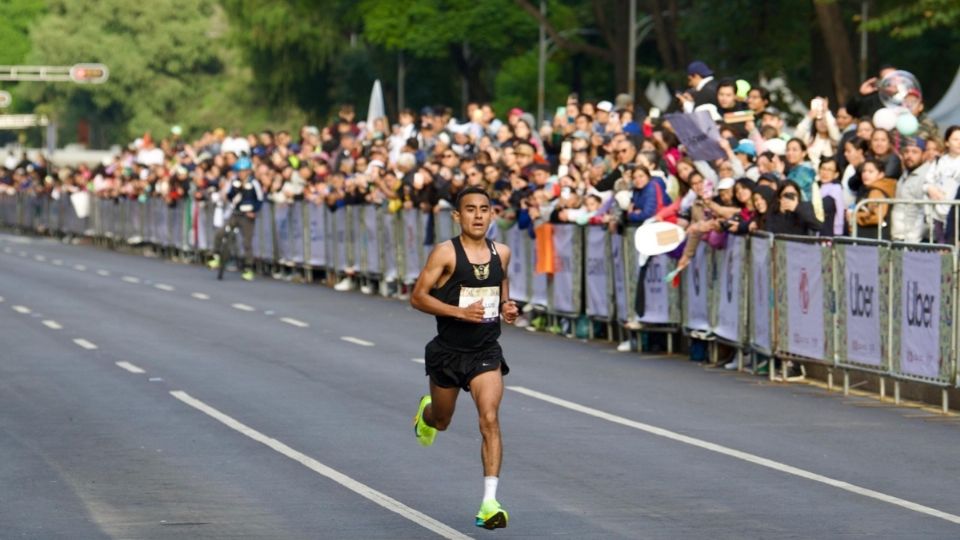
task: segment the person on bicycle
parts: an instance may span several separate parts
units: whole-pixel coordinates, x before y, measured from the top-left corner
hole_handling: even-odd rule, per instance
[[[227,262],[220,260],[221,247],[229,228],[239,228],[243,238],[244,260],[243,264],[242,279],[249,281],[254,278],[252,244],[256,216],[262,205],[264,198],[262,186],[252,174],[252,163],[248,157],[242,156],[236,162],[233,168],[237,175],[231,181],[226,195],[226,199],[232,208],[232,212],[227,219],[226,226],[217,231],[214,240],[214,257],[210,264],[211,268],[216,268]]]

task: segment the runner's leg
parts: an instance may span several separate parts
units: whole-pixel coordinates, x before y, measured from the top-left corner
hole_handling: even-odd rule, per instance
[[[451,420],[455,410],[456,402],[460,389],[456,387],[450,388],[446,388],[438,386],[431,381],[430,384],[431,404],[424,409],[422,417],[426,424],[440,431],[446,430]]]
[[[482,437],[481,455],[485,477],[499,477],[502,458],[502,445],[498,414],[503,392],[503,383],[500,369],[482,373],[474,377],[470,382],[471,393],[477,408],[479,420],[479,426]]]

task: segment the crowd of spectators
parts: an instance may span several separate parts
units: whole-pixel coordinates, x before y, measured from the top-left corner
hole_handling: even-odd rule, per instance
[[[614,229],[654,219],[674,222],[688,229],[688,246],[677,255],[685,266],[698,240],[721,246],[725,235],[758,231],[797,235],[853,235],[869,237],[915,242],[927,239],[952,242],[953,218],[949,204],[924,207],[872,203],[853,209],[863,199],[905,198],[944,201],[955,199],[960,181],[960,127],[952,126],[944,134],[924,115],[922,102],[912,106],[920,128],[912,137],[874,126],[872,114],[882,106],[876,95],[876,79],[865,82],[858,97],[840,105],[815,97],[807,114],[795,125],[773,105],[768,90],[716,74],[699,60],[688,67],[688,90],[677,94],[675,112],[708,111],[717,123],[724,158],[709,162],[690,158],[663,111],[643,108],[626,94],[595,102],[570,95],[551,120],[538,125],[532,113],[522,110],[496,111],[487,103],[470,103],[460,119],[446,106],[401,111],[393,124],[386,117],[358,123],[353,107],[344,105],[329,125],[302,127],[298,133],[264,131],[246,135],[217,128],[189,142],[176,131],[158,141],[146,135],[99,166],[55,169],[42,161],[9,156],[0,168],[0,189],[57,196],[84,189],[99,197],[132,198],[162,197],[171,206],[188,197],[203,201],[229,184],[237,159],[246,156],[268,202],[303,200],[337,209],[345,205],[376,204],[395,212],[405,208],[429,212],[451,207],[459,191],[468,186],[482,186],[490,193],[499,226],[518,225],[532,234],[544,222],[605,226]]]

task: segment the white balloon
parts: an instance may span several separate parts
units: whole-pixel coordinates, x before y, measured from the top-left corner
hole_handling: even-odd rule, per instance
[[[875,127],[886,130],[890,130],[896,127],[898,116],[897,111],[891,108],[883,108],[875,111],[873,118],[873,123]]]

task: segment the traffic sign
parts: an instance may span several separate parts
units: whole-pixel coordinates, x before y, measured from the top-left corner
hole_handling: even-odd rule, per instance
[[[76,64],[70,68],[70,79],[77,83],[103,83],[109,78],[109,71],[106,65],[102,64]]]
[[[12,101],[12,97],[10,93],[5,91],[0,91],[0,109],[6,108],[10,105]]]

